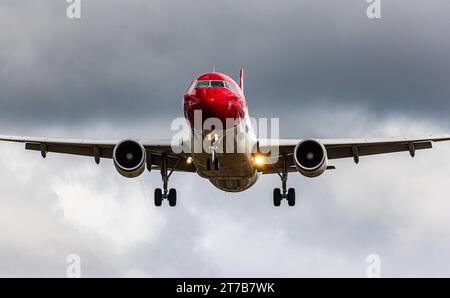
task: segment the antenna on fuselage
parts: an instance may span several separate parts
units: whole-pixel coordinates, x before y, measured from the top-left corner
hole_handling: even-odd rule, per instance
[[[214,66],[213,68],[213,73],[217,72],[216,71],[216,68]]]

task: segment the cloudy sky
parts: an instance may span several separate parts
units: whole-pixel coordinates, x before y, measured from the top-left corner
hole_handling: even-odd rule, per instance
[[[252,117],[280,117],[281,138],[315,137],[319,138],[403,136],[450,132],[450,35],[449,2],[442,0],[410,0],[382,1],[382,19],[374,21],[366,17],[367,1],[298,0],[292,1],[247,0],[226,2],[200,0],[144,1],[82,0],[82,20],[71,20],[66,17],[66,0],[1,0],[0,8],[0,134],[95,138],[163,138],[171,135],[170,122],[181,115],[181,97],[191,79],[197,74],[214,69],[229,74],[236,79],[241,65],[246,69],[246,95]],[[1,143],[0,148],[0,276],[66,276],[67,256],[75,253],[81,257],[82,276],[217,277],[238,277],[366,276],[367,255],[380,255],[382,276],[450,276],[450,199],[448,188],[450,177],[450,144],[435,144],[433,151],[422,151],[412,160],[407,153],[363,158],[357,167],[350,159],[332,162],[338,169],[315,179],[307,179],[298,174],[290,175],[289,186],[296,187],[298,204],[295,208],[272,207],[272,189],[280,184],[278,176],[264,176],[251,190],[236,194],[223,193],[194,174],[174,174],[170,184],[178,189],[179,205],[175,208],[153,207],[153,189],[160,186],[160,175],[148,172],[136,179],[125,179],[117,174],[111,161],[105,160],[98,166],[89,158],[53,155],[44,160],[35,152],[25,152],[22,145]]]

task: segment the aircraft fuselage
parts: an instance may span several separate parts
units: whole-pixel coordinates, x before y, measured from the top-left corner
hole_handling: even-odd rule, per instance
[[[193,151],[192,160],[199,176],[210,180],[212,184],[223,191],[236,192],[246,190],[256,182],[259,175],[255,166],[250,148],[256,144],[256,138],[250,120],[244,95],[240,86],[233,79],[223,74],[214,72],[202,74],[192,81],[183,99],[183,108],[185,117],[191,127],[192,139],[202,144],[205,139],[208,143],[208,137],[211,142],[209,150],[203,149],[199,152]],[[241,144],[246,144],[244,148],[237,148]],[[232,148],[226,148],[230,143]]]

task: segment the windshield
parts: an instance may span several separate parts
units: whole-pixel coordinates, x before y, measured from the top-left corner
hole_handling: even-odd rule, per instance
[[[225,87],[224,82],[225,81],[211,81],[211,87],[216,88],[223,88]]]
[[[205,88],[209,87],[210,83],[210,81],[198,81],[196,84],[196,88]]]
[[[232,92],[237,93],[237,92],[233,85],[232,84],[225,81],[211,80],[213,81],[202,80],[201,81],[197,81],[196,85],[195,83],[195,88],[225,88],[232,91]]]
[[[237,93],[236,89],[234,87],[231,83],[227,82],[225,82],[225,84],[226,88],[230,90],[235,93]]]

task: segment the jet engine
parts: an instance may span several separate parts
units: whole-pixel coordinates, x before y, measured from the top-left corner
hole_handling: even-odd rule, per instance
[[[327,152],[325,148],[322,144],[317,141],[313,140],[304,140],[297,144],[294,150],[294,159],[296,166],[297,170],[303,175],[307,177],[316,177],[322,174],[326,170],[327,166]]]
[[[118,172],[123,176],[129,178],[133,178],[137,177],[143,173],[146,167],[146,151],[142,144],[136,141],[132,140],[124,140],[116,145],[113,151],[113,158],[114,164]]]

